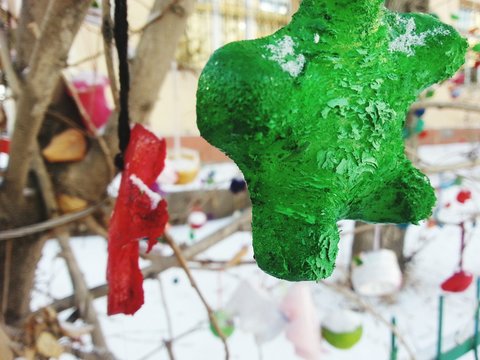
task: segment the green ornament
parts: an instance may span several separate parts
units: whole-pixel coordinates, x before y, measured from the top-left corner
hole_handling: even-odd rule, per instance
[[[233,333],[235,329],[234,324],[232,317],[228,315],[225,311],[219,310],[215,311],[213,315],[224,336],[227,338],[231,336]],[[218,333],[212,323],[210,323],[210,329],[213,334],[217,337],[220,337]]]
[[[333,346],[340,349],[349,349],[353,347],[361,338],[363,333],[363,327],[359,325],[355,330],[351,332],[339,333],[334,332],[322,326],[321,333],[323,338],[329,343]]]
[[[424,130],[425,124],[424,120],[420,118],[418,118],[415,125],[414,132],[415,134],[419,134],[420,133]]]
[[[480,43],[475,44],[472,48],[472,51],[479,53],[480,51]]]
[[[252,232],[256,262],[266,273],[288,280],[315,280],[328,277],[333,271],[338,248],[339,235],[336,222],[341,219],[356,219],[370,222],[393,223],[415,223],[429,216],[436,199],[426,176],[416,169],[405,156],[402,132],[407,110],[423,89],[453,75],[463,62],[467,43],[453,28],[426,14],[398,14],[385,9],[382,0],[303,0],[299,9],[289,24],[272,35],[254,40],[229,43],[215,52],[202,72],[197,93],[197,124],[203,137],[231,157],[243,172],[248,185],[253,206]]]

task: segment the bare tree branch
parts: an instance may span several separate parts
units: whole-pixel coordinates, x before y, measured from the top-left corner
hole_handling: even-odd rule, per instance
[[[18,98],[21,92],[21,84],[13,67],[10,55],[9,46],[5,33],[4,29],[0,29],[0,57],[3,69],[5,73],[9,87],[11,88],[14,99]]]
[[[49,3],[41,29],[40,35],[35,44],[29,63],[28,71],[22,93],[17,104],[17,117],[12,138],[10,164],[5,177],[5,184],[4,188],[6,197],[16,203],[22,203],[23,195],[31,160],[34,152],[36,139],[45,114],[49,105],[55,88],[60,78],[61,70],[65,65],[69,50],[90,5],[90,0],[57,0]]]
[[[195,0],[156,0],[151,11],[151,15],[163,14],[161,21],[156,21],[149,24],[145,29],[141,37],[132,66],[132,79],[130,97],[130,115],[132,120],[136,122],[146,122],[156,101],[161,86],[170,68],[171,62],[174,56],[179,37],[183,34],[188,16],[193,12]],[[175,6],[170,5],[175,1]]]
[[[112,50],[113,32],[113,22],[111,16],[111,9],[110,0],[102,0],[102,32],[103,38],[104,52],[107,70],[110,83],[110,87],[116,110],[120,109],[119,102],[119,93],[116,75],[115,74]]]
[[[180,248],[169,234],[165,234],[165,239],[172,249],[181,266],[186,274],[189,280],[192,287],[193,287],[205,308],[207,312],[210,321],[212,325],[218,334],[224,346],[225,354],[225,359],[229,360],[229,350],[227,342],[226,337],[219,325],[212,309],[206,300],[196,282],[190,270],[187,262]]]
[[[476,104],[470,103],[464,103],[449,101],[422,101],[413,104],[410,109],[413,110],[425,108],[453,109],[457,110],[461,110],[473,112],[480,112],[480,106]]]

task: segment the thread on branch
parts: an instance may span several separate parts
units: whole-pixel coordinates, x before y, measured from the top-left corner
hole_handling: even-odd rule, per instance
[[[119,146],[120,153],[115,157],[115,165],[121,170],[123,170],[124,164],[124,154],[128,145],[130,137],[129,112],[129,106],[128,101],[130,85],[130,80],[128,58],[128,30],[127,7],[127,0],[115,0],[114,23],[114,35],[119,62],[119,80],[120,84],[119,101],[120,105],[118,118],[119,124],[118,128]]]

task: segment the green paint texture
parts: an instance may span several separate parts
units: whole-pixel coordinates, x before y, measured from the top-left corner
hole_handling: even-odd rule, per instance
[[[245,176],[253,206],[252,232],[255,258],[260,268],[276,277],[293,281],[327,278],[333,271],[338,248],[339,234],[336,222],[344,218],[376,223],[415,223],[429,216],[436,199],[427,177],[414,167],[404,154],[402,132],[408,108],[422,90],[453,75],[463,62],[467,43],[453,28],[426,14],[397,14],[386,9],[381,0],[304,0],[290,23],[272,35],[254,40],[233,42],[217,50],[209,60],[200,77],[197,94],[197,124],[203,137],[235,161]]]

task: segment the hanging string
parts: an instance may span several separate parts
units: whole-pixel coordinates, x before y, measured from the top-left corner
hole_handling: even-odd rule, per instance
[[[130,138],[129,111],[128,97],[130,88],[130,81],[128,59],[128,30],[127,7],[127,0],[115,0],[114,23],[114,35],[119,61],[119,76],[120,88],[119,101],[120,105],[118,121],[118,128],[119,148],[120,152],[115,159],[115,164],[119,170],[123,170],[124,166],[124,154],[127,148]]]
[[[460,223],[461,235],[461,242],[460,253],[459,266],[459,270],[463,270],[463,257],[465,246],[465,226],[464,222],[462,222]]]

